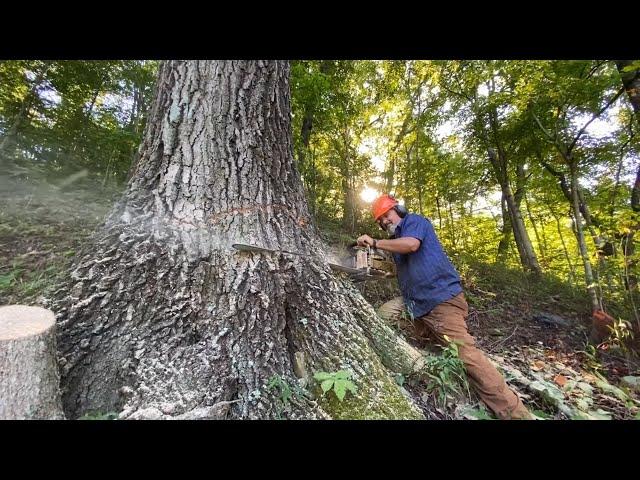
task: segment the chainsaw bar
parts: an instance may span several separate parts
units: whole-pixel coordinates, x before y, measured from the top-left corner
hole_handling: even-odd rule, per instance
[[[332,270],[340,272],[346,273],[355,281],[363,281],[369,278],[378,278],[382,275],[373,275],[365,269],[359,269],[329,262],[328,264]],[[232,245],[233,248],[240,251],[276,253],[290,254],[300,256],[308,257],[311,255],[283,250],[278,250],[244,244],[237,243]]]

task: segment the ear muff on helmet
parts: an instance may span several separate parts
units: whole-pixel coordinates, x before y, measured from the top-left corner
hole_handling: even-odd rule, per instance
[[[404,218],[407,214],[408,212],[407,208],[404,205],[398,204],[392,208],[396,211],[396,212],[400,218]]]

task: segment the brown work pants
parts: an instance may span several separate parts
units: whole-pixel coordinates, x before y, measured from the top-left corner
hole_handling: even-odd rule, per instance
[[[441,344],[446,345],[445,334],[451,340],[456,340],[462,343],[459,347],[459,357],[464,362],[469,382],[478,394],[483,402],[501,419],[531,419],[531,415],[525,407],[520,399],[507,385],[503,377],[487,358],[475,345],[475,340],[468,332],[465,320],[468,314],[468,306],[463,293],[437,305],[429,314],[416,319],[411,323],[414,329],[413,333],[419,338],[434,336]],[[397,297],[382,305],[378,310],[378,314],[387,321],[402,325],[402,315],[405,311],[405,307],[402,297]]]

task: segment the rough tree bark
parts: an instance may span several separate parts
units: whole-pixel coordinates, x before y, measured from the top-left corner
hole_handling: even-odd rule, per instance
[[[316,371],[351,370],[358,392],[337,403],[333,394],[311,398],[293,396],[287,418],[422,418],[422,414],[395,383],[385,364],[395,371],[410,370],[414,352],[378,319],[372,308],[347,281],[333,276],[322,255],[323,245],[312,228],[299,174],[293,162],[290,127],[289,66],[285,61],[167,61],[160,66],[156,94],[140,150],[140,156],[125,193],[72,268],[70,285],[59,293],[54,305],[59,319],[59,345],[64,410],[70,418],[89,412],[120,412],[119,418],[278,418],[279,393],[267,385],[277,376],[291,385]],[[240,242],[305,253],[310,257],[234,251],[232,244]]]
[[[37,419],[63,419],[59,388],[59,374],[56,359],[55,324],[54,314],[50,311],[42,308],[19,305],[0,306],[0,419],[6,420]]]

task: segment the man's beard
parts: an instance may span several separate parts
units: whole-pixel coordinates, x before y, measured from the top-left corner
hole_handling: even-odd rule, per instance
[[[390,224],[386,226],[386,230],[389,235],[389,236],[393,237],[395,233],[396,227],[396,225],[394,224]]]

